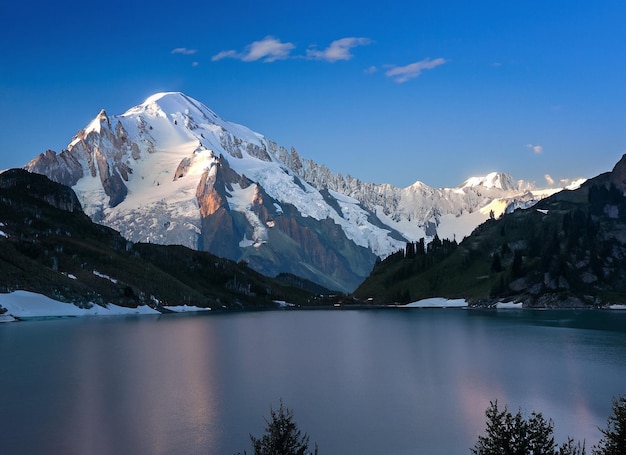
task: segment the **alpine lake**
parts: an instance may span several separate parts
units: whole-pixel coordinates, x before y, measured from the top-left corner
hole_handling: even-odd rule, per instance
[[[560,444],[569,437],[586,442],[588,451],[600,438],[611,410],[612,398],[626,393],[626,311],[423,309],[337,309],[146,316],[85,317],[0,324],[0,454],[91,454],[220,454],[251,453],[250,434],[261,437],[272,409],[277,409],[281,402],[292,411],[299,429],[309,434],[311,445],[317,443],[321,454],[468,454],[485,427],[485,411],[491,400],[527,415],[536,410],[554,421],[555,440]]]

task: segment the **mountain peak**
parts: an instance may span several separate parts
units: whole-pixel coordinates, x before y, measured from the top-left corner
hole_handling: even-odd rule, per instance
[[[157,92],[146,99],[142,104],[145,105],[153,103],[158,101],[164,98],[175,98],[173,99],[182,98],[187,98],[182,92]]]
[[[516,190],[518,186],[510,174],[499,172],[491,172],[485,176],[479,177],[472,177],[466,180],[461,186],[463,188],[481,186],[490,189],[494,188],[504,190]]]
[[[163,110],[169,113],[182,112],[191,108],[196,109],[200,109],[201,103],[188,96],[181,92],[159,92],[148,97],[140,106],[143,107],[158,106]]]
[[[84,134],[94,131],[100,133],[102,125],[106,123],[107,126],[110,127],[110,120],[105,110],[106,109],[101,109],[97,116],[87,125],[84,130]]]
[[[150,96],[142,103],[137,107],[146,110],[157,108],[169,114],[180,112],[184,112],[190,108],[197,108],[200,103],[187,96],[181,92],[159,92]]]
[[[159,92],[150,96],[141,104],[130,109],[121,116],[126,117],[145,113],[153,116],[171,118],[182,115],[196,119],[205,119],[212,123],[221,124],[225,122],[213,111],[205,105],[181,92]]]

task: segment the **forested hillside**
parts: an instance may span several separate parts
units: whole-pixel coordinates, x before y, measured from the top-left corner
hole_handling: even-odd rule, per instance
[[[541,201],[528,210],[519,209],[498,219],[489,219],[459,244],[437,239],[425,249],[423,243],[412,244],[376,265],[370,277],[354,293],[359,299],[372,299],[376,303],[405,303],[429,297],[467,298],[472,304],[489,305],[497,301],[510,301],[521,302],[528,307],[596,307],[616,303],[625,303],[626,289],[626,199],[624,195],[624,173],[626,161],[623,157],[612,171],[590,180],[577,190],[563,191]]]

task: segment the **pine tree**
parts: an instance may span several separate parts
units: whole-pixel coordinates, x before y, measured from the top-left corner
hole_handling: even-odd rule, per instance
[[[416,254],[416,246],[414,242],[408,242],[406,243],[405,252],[405,258],[415,258]]]
[[[477,443],[470,451],[476,455],[585,455],[585,446],[579,442],[575,444],[571,438],[559,447],[555,442],[553,434],[553,421],[544,419],[541,413],[533,412],[528,419],[524,418],[520,410],[513,416],[508,410],[506,405],[502,411],[498,407],[497,401],[491,402],[485,413],[487,418],[485,436],[479,436]]]
[[[271,420],[267,421],[266,432],[261,438],[256,438],[252,435],[250,435],[254,451],[254,455],[318,455],[317,443],[313,452],[309,451],[308,447],[309,443],[309,435],[301,433],[293,419],[293,412],[284,406],[281,400],[279,409],[276,411],[270,408]]]
[[[493,257],[491,266],[491,270],[495,272],[502,272],[502,268],[500,254],[497,252],[493,254]]]
[[[586,455],[586,451],[585,444],[578,442],[575,444],[573,438],[568,438],[568,442],[561,444],[563,445],[559,448],[558,455]]]
[[[593,447],[592,453],[595,455],[621,455],[626,454],[626,396],[622,396],[613,400],[613,414],[607,418],[607,429],[600,429],[604,437],[599,441],[598,445]]]
[[[557,446],[553,437],[553,424],[551,420],[546,421],[541,414],[533,413],[527,421],[519,410],[514,417],[505,406],[503,410],[498,409],[497,401],[491,402],[486,412],[487,421],[486,436],[479,436],[478,441],[471,451],[477,455],[540,455],[555,454]]]
[[[513,259],[511,269],[512,267],[512,276],[515,278],[519,278],[523,276],[524,274],[522,266],[523,261],[522,260],[522,255],[520,250],[515,250],[514,257]]]

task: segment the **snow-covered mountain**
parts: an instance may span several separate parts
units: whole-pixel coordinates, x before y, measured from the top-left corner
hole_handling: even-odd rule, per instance
[[[301,159],[295,149],[289,150],[241,125],[225,121],[203,104],[181,93],[157,93],[121,115],[109,116],[104,110],[71,140],[67,148],[60,153],[47,151],[29,162],[25,168],[72,187],[76,192],[86,213],[96,221],[114,228],[131,241],[183,245],[247,263],[251,267],[267,275],[289,272],[305,277],[332,289],[351,291],[368,275],[377,257],[384,257],[404,246],[406,242],[435,236],[462,239],[493,212],[497,216],[509,207],[530,205],[539,197],[530,186],[500,172],[469,179],[456,189],[437,189],[418,182],[406,188],[363,182],[350,176],[345,177],[311,160]]]

